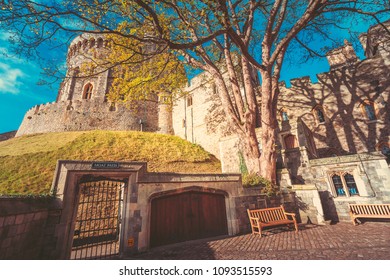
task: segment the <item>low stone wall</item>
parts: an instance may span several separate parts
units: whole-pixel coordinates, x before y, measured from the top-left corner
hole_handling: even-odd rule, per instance
[[[44,199],[20,198],[0,198],[0,259],[50,259],[50,246],[57,246],[53,241],[54,227],[56,212],[52,210],[52,204],[51,200]]]
[[[9,139],[14,138],[17,131],[15,130],[16,131],[12,131],[0,134],[0,141],[4,141]]]

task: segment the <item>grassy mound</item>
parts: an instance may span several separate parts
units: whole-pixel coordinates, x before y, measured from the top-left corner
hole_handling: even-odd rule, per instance
[[[198,146],[175,136],[164,135],[152,133],[136,132],[92,131],[88,132],[75,132],[53,133],[25,136],[11,139],[0,143],[0,194],[44,194],[49,192],[57,160],[91,160],[114,161],[148,161],[148,171],[155,172],[202,173],[217,173],[221,171],[220,162],[213,156]]]

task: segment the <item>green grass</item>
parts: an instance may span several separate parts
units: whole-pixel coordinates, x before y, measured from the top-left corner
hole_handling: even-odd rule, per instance
[[[6,195],[23,194],[45,194],[49,192],[57,160],[91,160],[114,161],[148,161],[148,171],[154,172],[203,173],[217,173],[221,172],[220,162],[213,156],[197,145],[193,144],[178,137],[153,133],[135,132],[92,131],[90,132],[75,132],[53,133],[25,136],[11,139],[0,143],[0,194]]]

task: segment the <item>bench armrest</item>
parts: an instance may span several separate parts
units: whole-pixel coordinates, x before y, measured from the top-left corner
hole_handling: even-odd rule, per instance
[[[260,219],[258,218],[252,217],[248,218],[251,220],[249,221],[253,221],[257,223],[260,223]]]
[[[295,215],[296,217],[295,213],[292,213],[284,212],[286,216],[291,216],[293,221],[296,221],[296,218]]]
[[[287,215],[289,215],[294,217],[297,215],[294,213],[283,212]]]

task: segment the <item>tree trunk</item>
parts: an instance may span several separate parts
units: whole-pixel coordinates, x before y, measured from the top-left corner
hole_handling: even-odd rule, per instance
[[[277,129],[276,112],[277,108],[273,106],[273,98],[274,92],[277,86],[272,84],[272,77],[270,73],[266,71],[261,73],[262,77],[262,90],[261,95],[262,99],[261,110],[262,133],[261,140],[261,155],[260,159],[261,165],[260,175],[274,183],[276,183],[276,135]]]
[[[240,143],[241,147],[240,147],[244,157],[245,163],[249,173],[253,173],[260,174],[261,167],[260,160],[260,154],[259,143],[255,132],[255,128],[254,126],[250,127],[247,125],[247,129],[245,132],[239,133]]]

